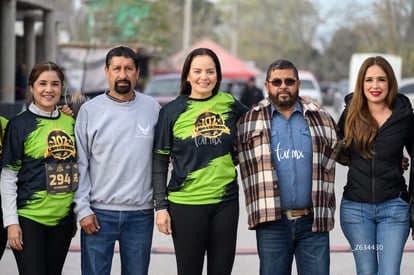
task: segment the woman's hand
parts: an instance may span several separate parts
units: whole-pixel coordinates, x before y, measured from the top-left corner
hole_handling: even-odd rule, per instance
[[[8,240],[9,244],[12,249],[21,251],[23,248],[22,232],[21,228],[19,224],[14,224],[7,227],[8,235]]]
[[[160,210],[156,212],[156,225],[159,231],[167,235],[170,235],[172,232],[171,223],[171,219],[169,214],[167,210],[165,208],[164,210]]]
[[[403,156],[402,163],[402,168],[404,171],[408,170],[409,166],[409,159],[405,156]]]
[[[58,106],[61,111],[65,114],[71,116],[75,115],[74,114],[73,110],[67,105],[60,105],[62,106]]]

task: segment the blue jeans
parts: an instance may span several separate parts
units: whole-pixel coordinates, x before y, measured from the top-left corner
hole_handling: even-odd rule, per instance
[[[282,219],[277,221],[260,224],[256,229],[256,235],[258,250],[260,261],[260,275],[291,275],[293,257],[295,256],[298,274],[303,275],[307,274],[312,275],[316,274],[321,275],[325,275],[329,274],[330,258],[329,232],[312,232],[313,213],[295,220],[288,220],[285,215],[282,215]]]
[[[111,211],[107,210],[93,209],[100,225],[100,229],[97,233],[89,235],[82,230],[81,235],[81,262],[83,275],[109,275],[111,270],[112,260],[114,252],[114,246],[117,239],[119,243],[121,264],[121,275],[147,275],[149,266],[151,250],[154,221],[154,214],[152,209],[136,211]]]
[[[374,274],[385,275],[391,275],[400,274],[400,268],[403,250],[409,233],[409,228],[410,212],[408,203],[399,198],[392,199],[384,202],[375,204],[355,202],[343,198],[341,203],[340,214],[341,228],[351,247],[356,265],[357,274],[362,275]]]

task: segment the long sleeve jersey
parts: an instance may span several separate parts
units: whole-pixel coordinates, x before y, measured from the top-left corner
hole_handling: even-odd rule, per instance
[[[154,144],[154,175],[153,180],[156,204],[156,209],[166,209],[169,201],[180,204],[195,205],[213,204],[238,198],[238,191],[237,174],[235,166],[236,156],[234,139],[235,135],[235,125],[240,116],[247,111],[247,107],[236,100],[229,94],[220,92],[206,99],[192,99],[185,96],[180,96],[175,100],[164,106],[160,113]],[[165,171],[168,165],[168,160],[157,165],[159,159],[167,159],[172,158],[173,167],[167,190],[167,180]],[[158,178],[158,174],[164,175]]]
[[[74,131],[74,119],[61,113],[57,110],[51,113],[42,111],[32,103],[27,110],[12,118],[7,126],[5,134],[2,160],[1,191],[4,222],[5,227],[12,224],[18,224],[18,216],[22,216],[44,225],[51,226],[73,222],[73,201],[76,173],[73,169],[73,165],[76,165],[76,153]],[[67,183],[71,184],[69,189],[59,191],[59,187],[67,187]],[[57,169],[53,174],[48,173],[53,167]],[[55,190],[50,189],[55,186]]]

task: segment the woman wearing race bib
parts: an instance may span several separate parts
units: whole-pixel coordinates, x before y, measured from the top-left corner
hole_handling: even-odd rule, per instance
[[[76,153],[74,133],[74,118],[61,112],[57,107],[59,101],[64,80],[64,74],[60,67],[52,62],[44,62],[34,66],[29,77],[29,89],[33,96],[33,101],[26,110],[11,119],[7,125],[3,141],[3,148],[1,182],[1,191],[4,226],[7,230],[9,244],[14,253],[20,274],[61,274],[75,226],[73,211],[73,198],[77,185],[78,176],[77,172]]]

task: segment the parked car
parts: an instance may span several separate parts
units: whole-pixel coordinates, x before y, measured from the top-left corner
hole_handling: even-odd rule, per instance
[[[298,73],[299,73],[299,78],[301,83],[299,93],[300,96],[305,96],[309,97],[320,104],[322,104],[322,93],[319,85],[317,80],[313,74],[313,72],[300,70]]]
[[[329,106],[334,104],[334,100],[335,94],[339,88],[337,82],[321,82],[320,85],[321,90],[322,94],[322,104],[325,106]]]
[[[153,97],[157,99],[161,105],[165,105],[167,103],[171,101],[179,95],[180,85],[180,81],[181,74],[162,74],[160,75],[156,75],[151,78],[146,85],[143,91],[143,93]]]
[[[180,89],[181,75],[176,73],[172,73],[168,74],[162,74],[153,76],[148,82],[144,88],[143,93],[151,96],[158,100],[162,106],[171,101],[179,95]],[[232,93],[235,97],[239,100],[241,92],[247,83],[247,80],[245,79],[223,78],[221,84],[220,91]]]
[[[406,95],[410,100],[412,105],[414,106],[414,77],[410,78],[408,78],[402,79],[400,83],[399,84],[399,93],[402,93]]]
[[[335,112],[338,114],[340,114],[343,110],[345,106],[345,96],[350,93],[352,92],[349,87],[349,83],[348,79],[344,79],[342,80],[337,82],[337,86],[338,88],[335,93],[334,98],[334,104],[333,104]]]
[[[240,100],[241,96],[241,94],[247,85],[247,79],[233,78],[223,78],[221,82],[220,91],[225,92],[231,93],[237,100]]]

